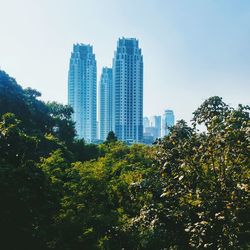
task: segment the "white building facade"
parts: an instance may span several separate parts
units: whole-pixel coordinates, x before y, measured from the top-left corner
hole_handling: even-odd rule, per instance
[[[165,110],[162,121],[162,137],[168,135],[170,131],[169,130],[173,125],[174,127],[175,119],[175,118],[173,110],[166,109],[168,110]]]
[[[150,119],[150,127],[155,127],[157,131],[156,134],[156,138],[160,138],[161,136],[161,116],[151,116]]]
[[[113,101],[112,94],[112,90],[113,92],[112,86],[113,78],[112,73],[112,69],[107,67],[103,67],[101,77],[99,85],[99,128],[100,140],[104,141],[107,137],[108,133],[112,130],[112,99]]]
[[[143,138],[143,58],[138,40],[134,38],[120,38],[118,41],[113,61],[113,124],[112,126],[115,133],[120,140],[130,143],[142,142]]]
[[[73,44],[73,51],[71,55],[68,74],[68,104],[75,110],[72,117],[76,125],[75,125],[78,138],[84,138],[88,142],[94,142],[97,137],[97,116],[96,97],[97,93],[96,88],[96,61],[92,46],[83,44]]]

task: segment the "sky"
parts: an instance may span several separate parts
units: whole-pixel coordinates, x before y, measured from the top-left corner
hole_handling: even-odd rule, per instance
[[[56,101],[67,104],[67,79],[70,54],[74,43],[81,43],[93,45],[98,67],[97,78],[99,83],[101,68],[105,66],[112,66],[112,61],[119,37],[134,37],[138,39],[144,58],[144,116],[161,115],[165,109],[173,109],[177,120],[182,118],[189,122],[192,117],[192,113],[208,97],[216,95],[223,97],[224,101],[230,105],[235,106],[240,103],[250,105],[250,0],[104,0],[0,0],[0,68],[16,79],[23,87],[30,87],[39,90],[42,94],[42,99],[46,101]]]

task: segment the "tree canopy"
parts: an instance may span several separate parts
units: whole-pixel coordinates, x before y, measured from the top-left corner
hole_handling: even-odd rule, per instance
[[[25,90],[4,72],[0,71],[0,240],[1,249],[9,250],[24,249],[58,250],[107,249],[149,250],[172,249],[250,249],[249,195],[250,131],[249,107],[243,105],[233,108],[223,102],[222,98],[216,96],[208,99],[195,111],[191,126],[181,119],[172,127],[168,136],[158,140],[156,144],[149,146],[136,144],[129,146],[117,140],[112,130],[103,144],[97,145],[85,143],[84,139],[76,139],[75,130],[71,117],[73,111],[71,107],[53,102],[45,103],[39,99],[41,95],[38,91],[29,88]],[[197,129],[199,125],[204,125],[205,131],[201,132]]]

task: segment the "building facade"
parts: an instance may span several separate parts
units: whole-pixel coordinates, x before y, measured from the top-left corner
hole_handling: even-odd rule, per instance
[[[147,132],[146,131],[146,128],[150,126],[150,122],[148,117],[143,117],[143,133]]]
[[[165,136],[169,134],[169,128],[173,126],[174,126],[175,120],[174,114],[173,110],[165,110],[162,121],[162,136]]]
[[[73,44],[73,51],[71,55],[68,74],[68,104],[75,110],[72,117],[76,125],[75,125],[78,138],[84,138],[88,142],[94,142],[97,137],[97,124],[96,89],[96,61],[92,46],[83,44]]]
[[[138,142],[142,142],[143,138],[143,58],[138,40],[131,38],[122,38],[118,40],[113,62],[113,126],[112,126],[115,133],[120,140],[130,143]]]
[[[112,130],[112,99],[113,101],[112,94],[112,90],[113,92],[112,85],[113,78],[112,74],[112,70],[111,68],[103,67],[101,77],[99,85],[99,128],[100,140],[104,141],[107,137],[108,133]]]
[[[157,131],[156,134],[156,138],[160,138],[161,136],[161,116],[158,116],[154,115],[156,116],[151,116],[150,119],[150,127],[155,127]]]

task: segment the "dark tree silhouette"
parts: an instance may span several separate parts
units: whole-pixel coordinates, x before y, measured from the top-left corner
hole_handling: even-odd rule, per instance
[[[111,130],[108,134],[107,138],[106,139],[105,143],[113,143],[117,141],[117,138],[114,132],[112,131]]]

